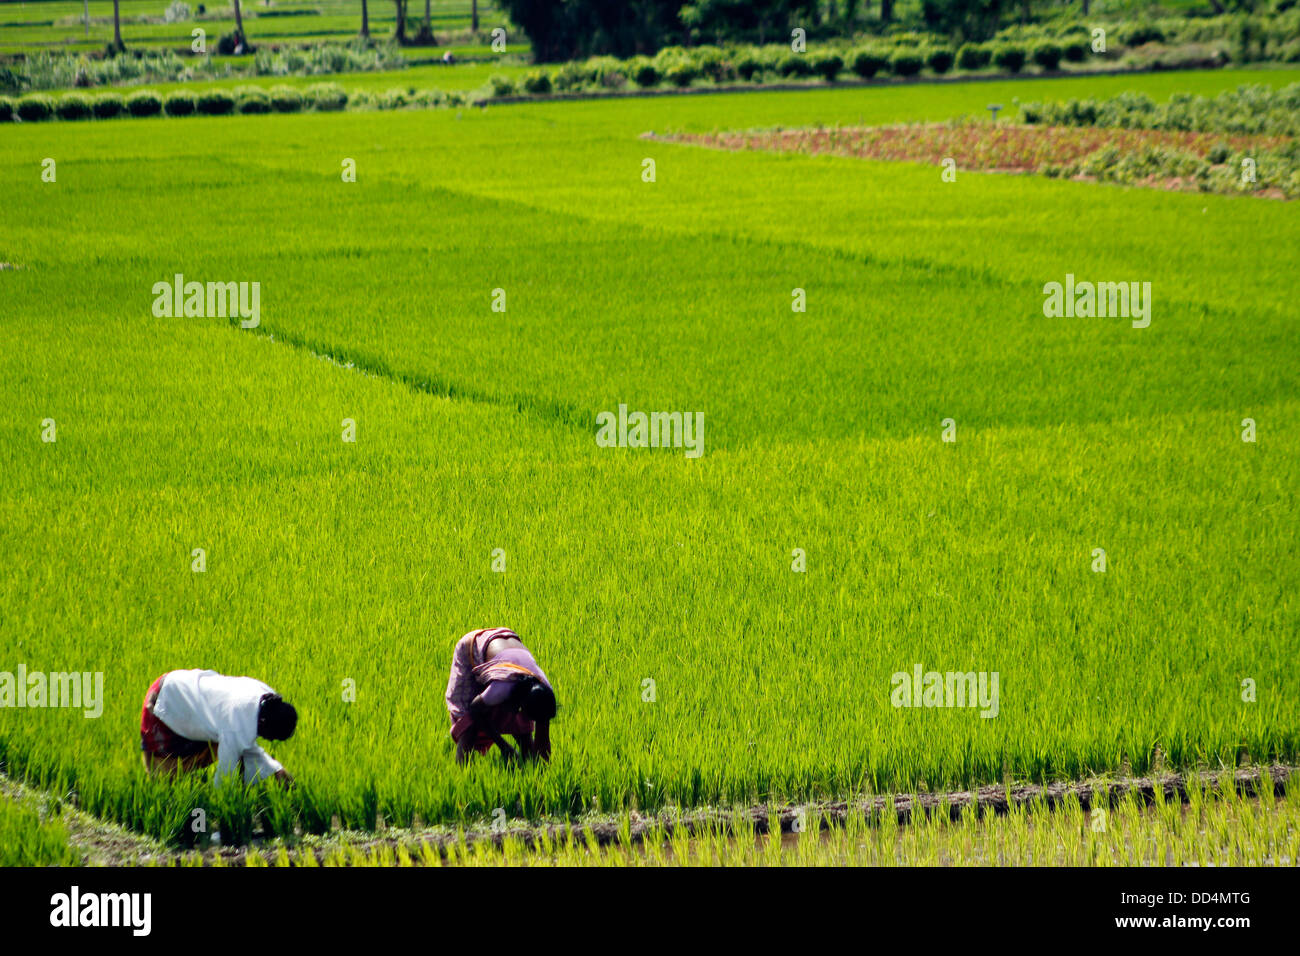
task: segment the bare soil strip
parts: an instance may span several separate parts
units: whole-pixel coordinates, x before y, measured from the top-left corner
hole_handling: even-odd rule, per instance
[[[942,815],[955,820],[971,805],[980,816],[1005,814],[1012,808],[1040,804],[1054,811],[1074,797],[1083,811],[1115,806],[1132,795],[1149,807],[1160,793],[1167,802],[1187,802],[1189,786],[1217,794],[1228,783],[1242,796],[1257,797],[1267,788],[1282,796],[1299,768],[1285,765],[1237,769],[1227,781],[1227,771],[1208,771],[1140,777],[1104,778],[1039,785],[991,785],[971,791],[886,795],[857,800],[780,807],[764,804],[741,810],[708,809],[682,813],[667,810],[653,816],[633,812],[628,834],[633,844],[664,834],[670,836],[683,827],[690,836],[714,829],[730,830],[746,818],[760,836],[778,828],[783,833],[792,833],[806,822],[826,826],[843,822],[850,814],[865,813],[870,820],[891,813],[904,827],[919,816]],[[66,807],[62,815],[71,832],[73,845],[86,856],[87,866],[169,865],[190,855]],[[286,848],[291,861],[304,851],[319,855],[344,847],[365,853],[386,848],[418,849],[422,843],[443,853],[448,845],[461,843],[461,834],[443,826],[439,828],[337,833],[324,838],[308,837],[299,845]],[[615,816],[571,824],[512,825],[502,832],[484,828],[465,830],[463,838],[466,844],[488,842],[498,846],[508,837],[529,841],[546,834],[553,842],[566,842],[571,828],[576,842],[591,840],[602,846],[620,842],[623,823]],[[31,800],[50,806],[53,799],[0,775],[0,798]],[[220,855],[222,865],[244,866],[249,847],[211,849],[205,853],[205,863]],[[253,845],[263,854],[279,852],[279,841]]]

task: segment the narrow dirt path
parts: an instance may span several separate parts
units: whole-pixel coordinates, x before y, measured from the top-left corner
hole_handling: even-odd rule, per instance
[[[30,788],[0,773],[0,799],[24,803],[36,808],[43,817],[59,815],[69,831],[69,842],[83,857],[86,866],[132,866],[166,864],[173,861],[176,855],[172,849],[159,842],[114,824],[107,823],[81,811],[50,794]]]

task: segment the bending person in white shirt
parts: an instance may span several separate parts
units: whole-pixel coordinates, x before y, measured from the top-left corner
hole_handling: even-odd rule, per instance
[[[253,678],[224,676],[213,670],[173,670],[156,679],[146,695],[141,718],[141,746],[147,771],[167,773],[187,772],[216,763],[216,782],[221,783],[242,764],[244,781],[251,783],[271,777],[289,785],[293,778],[256,742],[258,737],[274,740],[287,740],[296,729],[297,711],[269,686]]]

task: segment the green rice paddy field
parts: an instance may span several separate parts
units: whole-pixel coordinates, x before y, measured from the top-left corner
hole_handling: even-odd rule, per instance
[[[74,51],[101,51],[113,38],[113,4],[102,0],[89,3],[90,25],[86,27],[82,0],[29,0],[0,4],[0,53],[29,53],[41,50]],[[361,4],[352,0],[281,0],[272,4],[261,0],[246,0],[240,5],[246,34],[254,44],[297,45],[324,41],[345,42],[359,35],[361,24]],[[162,22],[170,0],[120,0],[121,34],[128,48],[189,50],[194,27],[203,27],[211,43],[235,29],[233,5],[220,0],[206,3],[207,14],[198,17],[199,0],[187,0],[193,13],[191,19],[170,23]],[[436,0],[431,4],[430,19],[435,35],[451,31],[468,31],[471,26],[471,0]],[[378,40],[392,35],[395,25],[395,4],[379,1],[368,4],[370,34]],[[489,0],[479,0],[480,29],[486,33],[505,22],[502,12]],[[424,3],[416,1],[408,6],[408,19],[423,22]],[[409,48],[412,56],[431,56],[429,47]]]
[[[271,749],[299,779],[295,792],[265,796],[277,826],[482,821],[499,806],[513,817],[816,797],[1251,761],[1294,761],[1300,746],[1296,520],[1300,471],[1297,208],[1289,203],[962,172],[949,184],[935,167],[814,156],[723,152],[639,139],[641,132],[941,120],[1019,99],[1217,91],[1250,80],[1284,85],[1300,72],[1214,73],[540,104],[449,110],[13,125],[0,131],[0,403],[0,670],[103,671],[105,712],[0,708],[0,758],[8,772],[54,792],[76,791],[83,810],[170,837],[193,806],[236,799],[145,778],[137,749],[140,698],[159,672],[197,666],[263,677],[300,708],[299,733]],[[442,699],[453,642],[470,628],[511,625],[539,657],[561,699],[552,764],[514,769],[491,757],[456,767]],[[153,316],[153,285],[179,273],[188,280],[261,282],[261,324]],[[704,413],[704,451],[597,447],[596,414],[618,408]],[[1043,286],[1065,279],[1151,282],[1152,320],[1044,318]],[[999,711],[891,706],[891,675],[923,669],[999,673]],[[57,160],[57,183],[41,182],[44,158]],[[356,159],[357,183],[341,181],[343,159]],[[793,289],[806,290],[807,312],[791,312]],[[1256,421],[1258,441],[1241,441],[1243,418]]]

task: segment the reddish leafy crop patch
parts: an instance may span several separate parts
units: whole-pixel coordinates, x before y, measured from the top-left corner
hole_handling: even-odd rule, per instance
[[[1055,127],[969,122],[906,125],[870,128],[817,128],[661,136],[653,138],[730,150],[763,150],[849,156],[866,159],[939,164],[950,158],[961,171],[1044,172],[1084,179],[1097,178],[1078,168],[1106,149],[1111,156],[1136,156],[1154,151],[1209,163],[1214,170],[1227,170],[1221,160],[1210,159],[1216,148],[1236,154],[1261,153],[1286,146],[1290,139],[1278,136],[1225,136],[1220,134],[1138,129]],[[1194,177],[1156,176],[1131,178],[1135,184],[1167,188],[1202,188]]]

